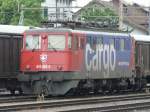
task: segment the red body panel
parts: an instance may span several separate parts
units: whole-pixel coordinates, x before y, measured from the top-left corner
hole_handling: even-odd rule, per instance
[[[25,46],[25,42],[26,34],[24,36],[24,45],[21,54],[21,61],[20,68],[22,72],[30,72],[47,71],[80,71],[82,69],[83,61],[83,49],[77,48],[79,49],[73,50],[68,48],[68,43],[67,45],[68,39],[68,32],[67,34],[66,32],[62,34],[66,36],[66,46],[64,50],[60,51],[59,50],[57,51],[54,50],[52,51],[47,50],[48,42],[47,44],[47,39],[43,39],[42,37],[41,43],[41,49],[32,51],[33,50],[26,50]],[[39,34],[42,36],[42,35],[55,34],[57,35],[59,33],[45,33],[43,34]],[[73,40],[72,38],[72,43],[74,43]],[[72,36],[74,35],[73,33]],[[77,35],[79,35],[78,33]]]
[[[71,69],[71,53],[62,51],[64,52],[57,51],[55,52],[51,51],[53,52],[47,51],[48,52],[34,51],[36,52],[29,51],[25,51],[27,52],[22,52],[21,59],[22,60],[21,63],[21,71],[70,71]],[[44,61],[41,60],[42,56],[46,56],[47,59]]]

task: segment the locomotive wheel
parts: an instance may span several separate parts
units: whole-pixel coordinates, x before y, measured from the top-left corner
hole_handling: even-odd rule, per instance
[[[15,90],[10,90],[11,94],[11,95],[15,95]]]
[[[23,92],[21,88],[19,88],[18,91],[19,91],[19,95],[23,95]]]
[[[45,82],[41,81],[38,81],[34,83],[33,87],[34,91],[33,89],[34,93],[35,94],[47,96],[49,95],[48,86],[49,85]]]
[[[48,87],[45,85],[43,85],[41,89],[41,94],[45,95],[43,96],[48,96],[49,94]]]

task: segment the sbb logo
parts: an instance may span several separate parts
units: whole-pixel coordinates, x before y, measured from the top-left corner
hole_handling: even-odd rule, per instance
[[[48,55],[46,54],[41,54],[40,57],[40,61],[44,63],[45,62],[48,60]]]

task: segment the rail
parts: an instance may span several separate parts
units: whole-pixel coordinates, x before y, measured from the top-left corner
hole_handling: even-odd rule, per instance
[[[57,99],[47,99],[44,101],[29,101],[13,103],[0,103],[0,111],[16,111],[34,109],[47,109],[47,108],[53,111],[71,112],[75,111],[77,112],[92,111],[99,110],[103,112],[111,112],[114,110],[116,111],[120,109],[124,110],[128,107],[135,109],[136,107],[138,108],[143,106],[143,108],[145,107],[150,108],[150,94],[135,94],[131,95],[114,96],[96,97],[79,98]]]

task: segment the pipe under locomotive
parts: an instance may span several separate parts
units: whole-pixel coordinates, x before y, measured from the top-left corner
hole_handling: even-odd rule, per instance
[[[92,92],[116,91],[132,89],[133,90],[139,90],[145,87],[150,75],[150,39],[144,40],[146,37],[142,39],[136,38],[128,34],[118,33],[113,33],[90,31],[73,30],[61,28],[53,29],[39,29],[27,30],[24,34],[23,43],[23,47],[21,51],[21,58],[20,69],[21,73],[18,75],[18,79],[21,83],[21,88],[25,94],[35,94],[58,95],[62,95],[73,92],[73,93]]]

